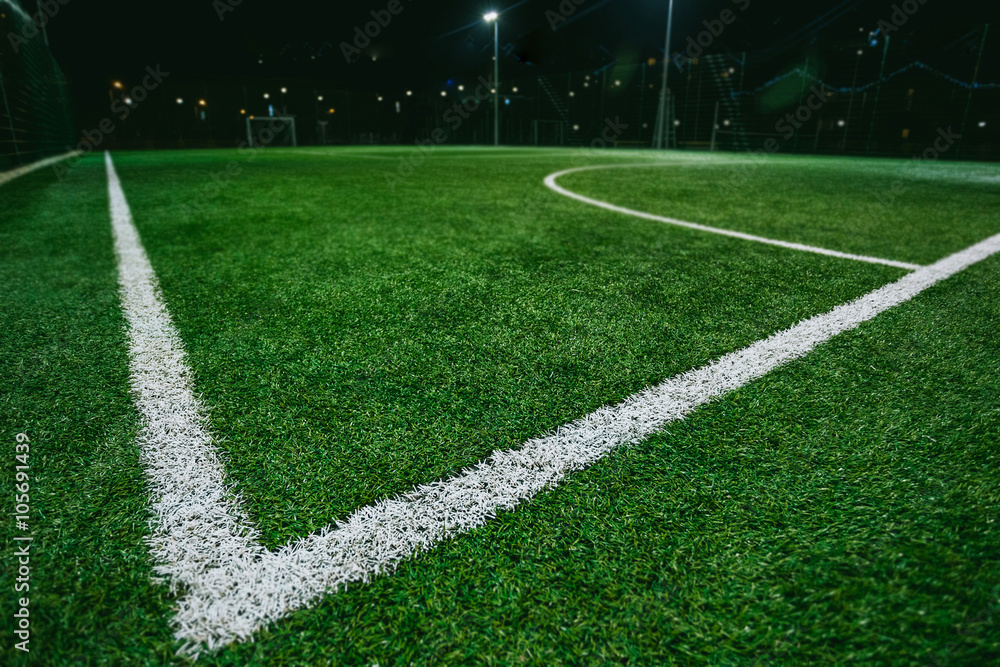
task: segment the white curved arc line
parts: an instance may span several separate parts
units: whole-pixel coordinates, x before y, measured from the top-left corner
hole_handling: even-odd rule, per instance
[[[626,167],[650,167],[673,166],[669,163],[633,163],[629,164],[597,165],[573,168],[551,174],[544,179],[545,185],[557,193],[584,203],[618,213],[714,234],[801,251],[868,263],[884,265],[912,271],[919,269],[920,265],[887,259],[848,253],[802,244],[761,237],[736,231],[713,227],[648,213],[623,207],[575,193],[561,186],[556,182],[558,178],[576,172]]]

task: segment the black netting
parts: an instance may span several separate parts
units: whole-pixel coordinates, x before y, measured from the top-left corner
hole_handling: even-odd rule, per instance
[[[68,146],[75,144],[75,131],[67,81],[55,61],[38,26],[28,13],[24,11],[16,0],[0,0],[0,171],[65,152]]]

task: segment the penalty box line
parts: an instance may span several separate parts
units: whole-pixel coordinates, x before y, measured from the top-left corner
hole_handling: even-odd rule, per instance
[[[672,166],[672,163],[641,163],[586,166],[569,169],[551,174],[544,179],[545,185],[557,193],[590,205],[623,214],[695,230],[774,246],[828,256],[868,263],[884,265],[911,271],[917,270],[920,265],[893,260],[848,253],[797,243],[783,241],[661,216],[623,207],[575,193],[559,185],[556,181],[562,176],[577,172],[617,168],[656,167]],[[724,164],[725,162],[706,161],[698,164]]]
[[[193,378],[182,342],[160,294],[155,274],[142,245],[109,153],[106,158],[111,216],[122,304],[128,330],[131,388],[141,420],[138,442],[151,496],[150,535],[147,539],[156,574],[179,596],[172,624],[183,654],[194,655],[245,639],[269,623],[316,602],[322,595],[393,570],[400,562],[443,541],[485,524],[503,510],[510,510],[623,445],[637,443],[700,406],[805,355],[824,342],[908,300],[933,285],[1000,251],[1000,234],[907,275],[897,281],[709,363],[634,394],[618,404],[605,406],[517,449],[494,451],[487,460],[439,481],[415,487],[407,493],[359,508],[343,521],[269,552],[262,544],[260,534],[225,478],[222,463],[210,432],[206,410],[193,391]]]

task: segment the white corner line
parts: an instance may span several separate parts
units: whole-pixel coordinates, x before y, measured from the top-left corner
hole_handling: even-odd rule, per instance
[[[71,151],[60,155],[47,158],[0,173],[0,186],[15,179],[35,171],[73,157],[81,153],[81,151]]]
[[[141,243],[109,153],[106,159],[111,216],[123,311],[127,322],[131,387],[142,422],[138,440],[151,495],[150,548],[156,572],[179,597],[172,624],[185,656],[248,639],[264,626],[320,599],[323,595],[393,570],[399,563],[450,538],[480,526],[625,444],[637,443],[700,406],[811,352],[816,346],[908,300],[938,282],[1000,251],[1000,234],[906,276],[897,281],[716,360],[634,394],[617,405],[608,405],[512,450],[497,450],[486,460],[446,479],[415,487],[408,493],[359,508],[343,521],[270,552],[263,547],[257,530],[228,485],[208,424],[208,412],[195,395],[192,375],[182,342],[158,290],[156,277]]]
[[[556,172],[545,177],[544,184],[557,193],[584,203],[618,213],[691,229],[785,248],[862,262],[889,266],[912,271],[917,270],[920,265],[892,260],[848,253],[802,244],[767,238],[730,230],[708,226],[634,210],[584,196],[558,185],[557,181],[560,177],[576,172],[617,168],[652,167],[673,166],[668,162],[661,163],[641,163],[598,165],[579,167]],[[704,164],[718,164],[723,162],[704,161]]]

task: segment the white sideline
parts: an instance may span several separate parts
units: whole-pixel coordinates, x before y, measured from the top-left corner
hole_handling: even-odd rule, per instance
[[[0,187],[8,182],[32,172],[59,162],[79,154],[81,151],[71,151],[60,155],[47,158],[4,172],[0,172]]]
[[[401,560],[478,526],[603,457],[618,446],[639,441],[710,400],[738,388],[914,296],[929,287],[1000,250],[999,234],[864,296],[627,398],[621,404],[605,406],[515,450],[493,452],[489,459],[444,480],[416,487],[404,495],[359,508],[344,521],[292,542],[273,553],[261,545],[259,534],[227,484],[220,459],[213,444],[205,409],[193,392],[193,383],[182,342],[159,293],[156,277],[141,243],[110,155],[105,155],[114,241],[119,263],[121,297],[128,328],[131,385],[142,422],[139,441],[152,499],[151,535],[148,540],[156,571],[179,596],[173,624],[177,638],[185,642],[180,652],[191,655],[249,637],[265,625],[315,601],[325,593],[394,569]]]
[[[920,265],[880,258],[853,254],[802,244],[766,238],[740,232],[718,228],[634,210],[587,197],[566,189],[555,182],[562,176],[577,172],[615,168],[671,166],[669,162],[662,163],[639,163],[585,166],[565,170],[548,175],[544,180],[545,185],[557,193],[590,205],[623,214],[696,230],[780,247],[868,263],[885,265],[912,271],[918,269]]]

